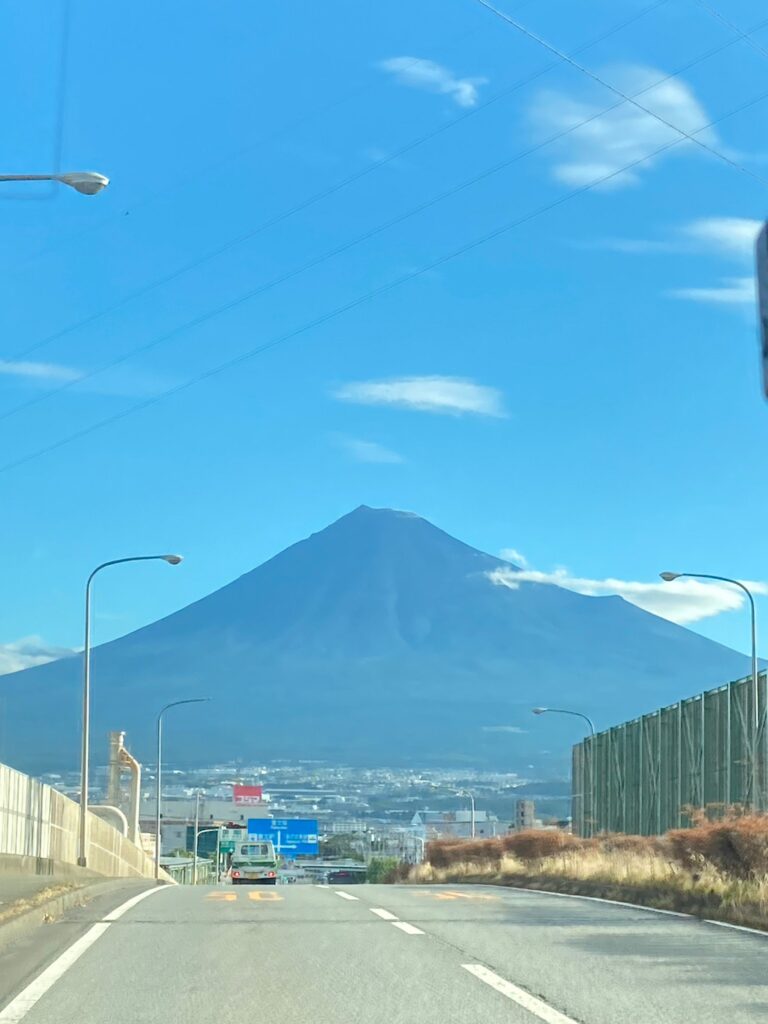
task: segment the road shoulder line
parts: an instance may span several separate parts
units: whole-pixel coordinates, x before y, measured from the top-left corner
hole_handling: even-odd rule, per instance
[[[702,924],[709,924],[724,928],[745,932],[768,939],[768,932],[729,922],[703,918],[696,915],[638,904],[593,896],[516,886],[506,886],[502,888],[522,893],[537,893],[543,895],[575,900],[582,900],[599,903],[605,905],[641,911],[684,919]]]
[[[33,980],[4,1008],[0,1012],[0,1024],[19,1024],[40,999],[66,972],[82,955],[91,946],[109,929],[111,924],[140,901],[155,893],[163,891],[168,887],[154,886],[126,901],[96,924],[76,940]]]

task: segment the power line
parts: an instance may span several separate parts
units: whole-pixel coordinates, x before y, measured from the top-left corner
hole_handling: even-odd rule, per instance
[[[744,166],[723,152],[695,137],[696,133],[688,132],[669,121],[649,108],[638,102],[618,88],[612,85],[585,66],[524,26],[514,18],[494,6],[487,0],[475,0],[479,4],[510,25],[522,34],[555,55],[561,60],[603,87],[608,89],[641,111],[740,172],[768,187],[768,179]]]
[[[394,217],[286,272],[260,284],[234,299],[213,308],[128,351],[110,362],[62,383],[48,391],[36,395],[0,414],[0,422],[112,369],[160,345],[183,332],[193,328],[335,257],[445,200],[505,169],[524,158],[567,136],[624,104],[622,99],[600,111],[495,165],[418,205]],[[635,97],[656,88],[733,44],[732,40],[693,58],[681,67],[639,91]]]
[[[160,278],[150,282],[109,306],[32,344],[10,356],[11,360],[19,360],[74,331],[93,323],[137,298],[175,280],[206,262],[251,239],[362,179],[382,167],[398,159],[539,78],[558,65],[554,61],[520,80],[481,103],[400,147],[400,148],[330,186],[313,194],[289,208]],[[655,0],[650,5],[578,48],[575,52],[580,53],[612,36],[669,1]]]
[[[745,32],[719,12],[712,7],[706,0],[696,0],[697,4],[714,18],[729,28],[732,32],[736,33],[739,39],[746,42],[754,49],[763,56],[768,57],[768,48],[765,47],[752,37],[751,31]]]
[[[337,107],[370,91],[374,86],[369,84],[358,89],[352,90],[322,106],[300,116],[282,128],[261,139],[255,144],[244,147],[209,165],[197,173],[188,176],[182,184],[183,187],[209,176],[213,172],[235,160],[259,149],[268,143],[285,136],[301,125]],[[131,205],[131,211],[142,208],[170,194],[178,192],[180,182],[176,181],[172,185],[149,194]],[[127,211],[120,212],[67,237],[70,241],[118,221],[122,221]],[[35,253],[21,261],[14,261],[13,268],[26,265],[56,250],[59,246],[54,244]],[[469,29],[452,36],[441,42],[450,44],[460,41],[473,34],[477,29]],[[515,8],[516,12],[529,5],[534,0],[522,0]],[[418,63],[419,58],[414,58],[413,63]]]
[[[406,273],[339,306],[265,343],[224,361],[157,395],[150,397],[0,467],[0,473],[7,472],[61,448],[96,431],[161,402],[316,328],[455,259],[488,243],[581,195],[612,180],[647,161],[680,144],[683,139],[677,138],[619,168],[597,178],[520,217],[516,218],[416,269]],[[698,132],[704,131],[768,98],[767,91],[699,128]]]

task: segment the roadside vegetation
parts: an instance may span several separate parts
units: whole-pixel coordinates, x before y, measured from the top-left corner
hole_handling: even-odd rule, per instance
[[[479,882],[595,896],[673,910],[768,930],[768,815],[731,814],[712,821],[699,813],[692,828],[673,830],[658,838],[611,833],[585,839],[559,831],[530,830],[483,841],[434,841],[427,844],[424,864],[403,866],[390,874],[390,880],[424,883]]]

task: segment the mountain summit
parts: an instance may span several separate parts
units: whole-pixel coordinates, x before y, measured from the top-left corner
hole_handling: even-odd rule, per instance
[[[494,584],[490,573],[510,564],[464,544],[413,513],[362,506],[207,597],[93,652],[93,746],[111,729],[126,729],[133,751],[151,761],[154,717],[163,703],[200,694],[215,698],[204,710],[179,715],[169,733],[168,759],[197,764],[229,759],[324,758],[339,762],[503,765],[512,770],[543,761],[555,750],[560,767],[579,728],[559,715],[540,721],[529,715],[532,705],[566,706],[589,713],[604,727],[745,673],[743,656],[615,597],[588,597],[551,585],[523,583],[516,589]],[[81,661],[72,657],[2,677],[6,730],[2,760],[30,771],[77,764]]]

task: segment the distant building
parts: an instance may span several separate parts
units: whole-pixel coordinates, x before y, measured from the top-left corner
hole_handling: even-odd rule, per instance
[[[417,812],[412,819],[411,825],[415,833],[427,839],[434,838],[472,838],[472,811],[462,809],[455,811],[432,811],[426,810]],[[499,818],[483,810],[477,810],[475,814],[475,838],[496,837],[499,833]]]
[[[518,799],[516,802],[514,827],[516,831],[520,831],[537,827],[534,801],[529,799]]]

